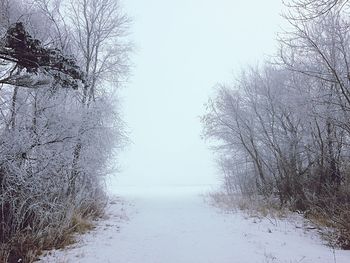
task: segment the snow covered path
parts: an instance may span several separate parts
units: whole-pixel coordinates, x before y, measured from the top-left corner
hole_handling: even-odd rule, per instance
[[[50,262],[67,263],[73,262],[96,263],[102,262],[121,263],[274,263],[333,263],[350,263],[350,251],[333,250],[323,245],[315,233],[309,232],[305,233],[294,225],[286,222],[275,222],[267,220],[246,219],[240,214],[224,214],[203,202],[203,198],[199,194],[203,191],[197,188],[179,187],[178,188],[152,189],[145,190],[126,188],[120,191],[125,200],[130,200],[132,204],[112,204],[109,209],[109,219],[100,222],[95,230],[83,236],[80,242],[68,249],[61,251],[55,251],[40,261],[46,263]],[[123,214],[129,216],[127,220]]]

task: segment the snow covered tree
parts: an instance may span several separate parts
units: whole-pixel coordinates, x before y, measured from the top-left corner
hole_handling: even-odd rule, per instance
[[[214,148],[219,154],[220,164],[223,168],[225,189],[240,191],[245,195],[251,195],[278,198],[281,206],[287,206],[292,209],[321,217],[338,230],[336,243],[345,248],[350,248],[350,223],[349,219],[350,203],[350,187],[349,150],[350,128],[349,124],[350,114],[350,79],[349,74],[350,48],[350,30],[347,10],[349,1],[300,1],[293,2],[286,17],[290,25],[289,30],[280,35],[280,46],[278,58],[267,62],[262,67],[248,70],[230,87],[222,87],[218,90],[217,96],[208,103],[207,112],[202,118],[205,137],[214,141]]]
[[[42,249],[64,244],[69,235],[76,227],[76,219],[102,215],[106,199],[104,188],[104,177],[109,171],[111,160],[125,142],[123,123],[118,114],[118,100],[115,87],[120,85],[126,79],[128,72],[128,54],[130,50],[128,41],[124,39],[129,21],[120,9],[119,2],[102,0],[76,2],[70,12],[64,12],[60,5],[68,5],[73,3],[61,1],[37,0],[30,4],[25,1],[10,1],[2,0],[0,4],[4,7],[1,19],[0,64],[1,77],[0,122],[0,262],[33,262],[37,253]],[[78,19],[89,17],[87,31],[74,24],[74,17]],[[89,16],[79,6],[90,5]],[[91,8],[99,8],[95,14]]]

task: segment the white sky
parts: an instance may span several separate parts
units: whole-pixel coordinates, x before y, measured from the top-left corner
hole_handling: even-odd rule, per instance
[[[133,144],[121,157],[122,172],[116,178],[112,185],[135,185],[139,186],[156,185],[215,184],[219,177],[215,166],[214,157],[205,142],[200,139],[201,125],[198,116],[204,113],[204,104],[212,93],[216,83],[231,82],[234,78],[234,73],[239,73],[240,69],[246,65],[263,60],[265,54],[273,54],[276,49],[275,33],[280,31],[281,19],[280,14],[282,7],[281,0],[123,0],[126,12],[134,19],[131,36],[137,47],[133,60],[135,66],[130,84],[122,91],[124,118],[132,132],[131,137]]]

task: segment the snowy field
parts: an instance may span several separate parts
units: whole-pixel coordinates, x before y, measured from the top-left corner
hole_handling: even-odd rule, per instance
[[[179,187],[159,189],[155,188],[141,189],[129,187],[117,190],[122,197],[119,201],[110,203],[108,210],[108,218],[99,222],[97,228],[81,237],[78,243],[65,250],[53,251],[41,260],[42,263],[69,263],[73,262],[96,263],[104,262],[119,263],[275,263],[350,263],[350,251],[333,250],[324,244],[314,231],[305,231],[298,227],[298,223],[291,223],[286,221],[260,220],[244,217],[241,213],[227,214],[223,213],[205,203],[202,196],[205,192],[202,187]]]

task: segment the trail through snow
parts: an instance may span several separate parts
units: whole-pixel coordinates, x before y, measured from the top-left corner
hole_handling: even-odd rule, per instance
[[[350,251],[334,250],[324,245],[315,232],[309,231],[305,232],[293,223],[285,221],[272,221],[265,219],[261,220],[246,218],[240,213],[225,214],[203,202],[203,188],[187,187],[137,189],[130,187],[118,190],[124,201],[111,202],[108,209],[108,219],[99,221],[96,229],[82,236],[77,244],[63,250],[52,251],[40,261],[44,263],[69,263],[73,262],[96,263],[104,262],[119,263],[333,263],[350,263]]]

